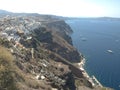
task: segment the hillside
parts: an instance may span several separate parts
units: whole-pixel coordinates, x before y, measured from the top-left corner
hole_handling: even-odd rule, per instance
[[[0,69],[0,89],[3,90],[77,90],[84,86],[86,88],[90,89],[103,90],[103,87],[97,86],[93,86],[91,82],[84,76],[84,72],[74,65],[72,64],[81,62],[83,59],[83,55],[82,55],[73,47],[72,42],[70,35],[72,32],[71,28],[62,20],[58,18],[51,16],[43,16],[35,15],[31,14],[31,15],[20,16],[20,15],[16,16],[12,16],[8,15],[1,18],[0,19],[0,60],[1,64]]]

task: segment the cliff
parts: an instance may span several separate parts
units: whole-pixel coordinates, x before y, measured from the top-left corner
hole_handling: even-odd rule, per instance
[[[0,55],[0,89],[3,90],[74,90],[78,89],[83,86],[90,89],[94,89],[91,82],[83,75],[83,71],[73,65],[73,63],[77,63],[81,61],[83,58],[78,52],[72,45],[72,41],[70,35],[72,32],[71,28],[62,20],[54,18],[50,16],[35,16],[30,15],[22,17],[24,16],[19,17],[15,16],[15,17],[11,16],[3,18],[0,18],[0,50],[4,51],[4,53]],[[5,77],[2,75],[5,74]],[[8,61],[11,60],[10,62]]]

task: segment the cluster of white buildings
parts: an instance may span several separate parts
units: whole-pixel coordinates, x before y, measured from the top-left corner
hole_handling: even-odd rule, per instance
[[[2,18],[0,18],[0,38],[4,38],[10,41],[12,40],[16,42],[17,43],[19,43],[20,38],[21,40],[21,35],[26,35],[27,38],[25,39],[32,39],[32,37],[28,34],[30,34],[30,30],[31,31],[40,26],[41,26],[41,21],[40,23],[39,18],[37,19],[35,19],[35,17],[26,16],[22,17],[24,16],[6,16]]]

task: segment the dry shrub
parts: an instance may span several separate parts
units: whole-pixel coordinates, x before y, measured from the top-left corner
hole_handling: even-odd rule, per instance
[[[5,48],[1,46],[0,47],[0,90],[17,90],[13,75],[13,73],[11,72],[13,72],[12,68],[13,62],[13,58],[11,54],[9,53],[11,52],[7,52],[9,51]]]

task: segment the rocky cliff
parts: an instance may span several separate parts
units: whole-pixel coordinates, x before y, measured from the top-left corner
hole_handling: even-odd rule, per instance
[[[62,20],[51,17],[45,16],[34,16],[30,15],[28,16],[9,16],[2,18],[0,18],[0,51],[2,50],[5,53],[0,52],[0,88],[2,90],[76,90],[83,86],[87,88],[92,89],[94,88],[91,82],[83,75],[83,71],[73,65],[73,63],[77,63],[81,61],[83,58],[78,52],[72,45],[72,41],[70,35],[72,32],[71,28]],[[5,77],[2,75],[5,74]],[[9,63],[9,59],[11,60]],[[9,68],[6,66],[10,66]],[[8,72],[5,71],[7,70]],[[12,85],[11,87],[9,86]]]

